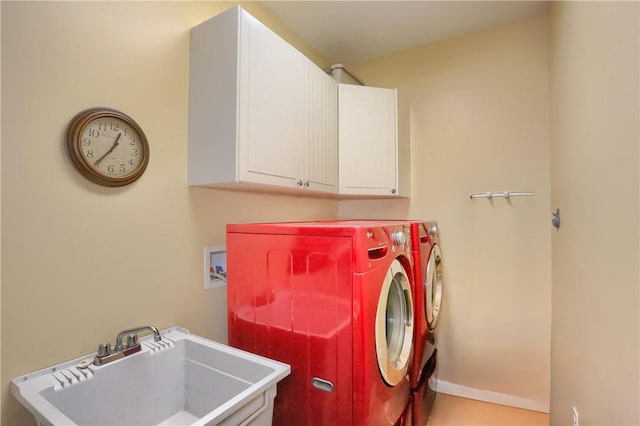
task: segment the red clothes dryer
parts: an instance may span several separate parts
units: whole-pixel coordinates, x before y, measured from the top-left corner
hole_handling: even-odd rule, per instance
[[[436,394],[429,382],[435,381],[435,372],[437,360],[437,352],[435,334],[441,306],[443,285],[442,274],[442,258],[439,245],[438,228],[436,222],[412,222],[411,227],[412,250],[414,269],[415,286],[414,291],[414,303],[415,315],[413,368],[410,378],[412,390],[412,417],[415,425],[426,425]]]
[[[228,339],[229,345],[290,364],[293,373],[278,384],[273,421],[276,425],[393,425],[405,422],[411,415],[409,370],[412,359],[414,321],[409,223],[378,221],[337,221],[261,224],[231,224],[227,226]]]

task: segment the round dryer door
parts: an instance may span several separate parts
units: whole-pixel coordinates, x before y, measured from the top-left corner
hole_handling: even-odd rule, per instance
[[[385,277],[378,303],[375,326],[377,361],[382,376],[388,385],[394,386],[401,382],[406,373],[408,366],[412,349],[413,319],[411,288],[407,272],[400,262],[396,259],[392,263]]]
[[[435,330],[438,321],[441,305],[443,286],[443,279],[441,259],[441,252],[439,246],[435,244],[430,254],[425,273],[424,287],[426,316],[428,325],[431,330]]]

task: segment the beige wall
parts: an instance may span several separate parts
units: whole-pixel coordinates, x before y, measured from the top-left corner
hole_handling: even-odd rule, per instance
[[[572,407],[578,408],[581,425],[638,425],[640,421],[640,361],[639,340],[640,336],[639,209],[639,178],[640,103],[639,99],[640,9],[639,2],[554,2],[551,7],[551,51],[550,60],[552,171],[552,205],[561,209],[562,226],[552,237],[553,267],[551,425],[571,425]]]
[[[437,220],[440,226],[446,287],[438,337],[440,389],[446,392],[495,401],[544,411],[548,410],[550,355],[550,224],[548,104],[548,19],[546,14],[533,18],[348,67],[368,84],[398,88],[411,102],[411,149],[412,197],[410,201],[340,201],[340,217],[402,217]],[[535,197],[470,201],[468,193],[506,190],[535,191]]]
[[[204,291],[202,277],[202,247],[224,244],[226,222],[333,218],[338,214],[336,201],[221,191],[187,187],[187,149],[189,28],[233,5],[213,2],[2,2],[2,317],[2,425],[30,424],[33,418],[8,394],[8,383],[13,377],[95,351],[98,342],[112,341],[119,330],[147,323],[163,328],[177,324],[206,337],[226,342],[226,298],[224,288]],[[118,108],[133,116],[146,132],[151,148],[151,161],[142,179],[123,189],[108,189],[91,184],[77,173],[64,155],[63,138],[67,122],[81,109],[100,105]],[[320,63],[324,60],[310,51],[255,2],[246,8],[293,42]]]

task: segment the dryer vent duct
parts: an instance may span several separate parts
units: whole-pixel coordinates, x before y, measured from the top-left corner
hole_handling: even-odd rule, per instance
[[[330,75],[333,79],[339,83],[358,85],[364,86],[365,84],[357,77],[353,74],[346,70],[343,64],[334,64],[322,70]]]

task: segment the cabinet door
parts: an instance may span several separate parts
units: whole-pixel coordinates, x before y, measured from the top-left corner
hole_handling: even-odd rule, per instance
[[[397,103],[396,90],[354,85],[339,84],[339,189],[341,194],[366,195],[393,195],[397,193],[397,169],[398,165],[397,150]]]
[[[338,121],[337,100],[338,92],[337,83],[310,61],[306,64],[306,103],[307,107],[306,128],[306,138],[304,162],[305,166],[305,174],[304,185],[310,189],[326,192],[337,192],[338,186]]]
[[[239,88],[240,122],[238,151],[239,157],[239,180],[272,185],[296,187],[302,178],[302,149],[305,135],[304,126],[304,66],[307,59],[265,26],[243,11],[241,38]]]

